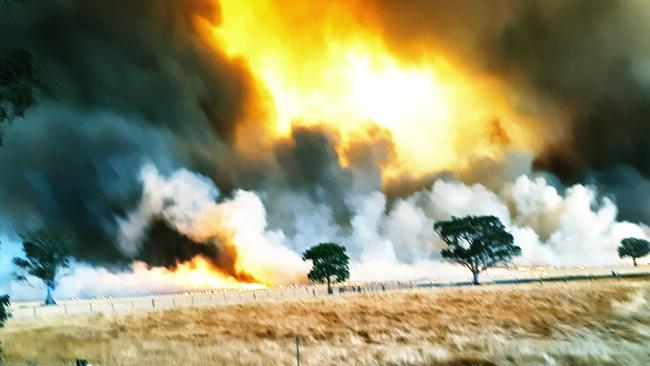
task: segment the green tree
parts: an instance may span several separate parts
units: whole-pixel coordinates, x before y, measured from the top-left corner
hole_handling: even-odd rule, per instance
[[[646,256],[650,253],[650,244],[647,240],[629,237],[622,240],[620,245],[617,250],[620,258],[629,257],[633,259],[633,263],[636,268],[637,264],[636,259]]]
[[[6,321],[11,317],[11,313],[9,308],[10,304],[10,299],[9,295],[0,295],[0,327],[3,327]]]
[[[23,241],[22,245],[25,258],[15,257],[13,261],[17,268],[14,273],[14,277],[17,281],[32,285],[28,280],[33,277],[43,282],[47,288],[47,295],[45,301],[45,305],[50,305],[55,304],[53,294],[58,284],[60,277],[66,275],[64,270],[69,268],[69,262],[67,248],[67,243],[63,235],[55,231],[45,229],[41,229],[22,236]]]
[[[2,145],[3,137],[3,123],[9,122],[18,117],[22,117],[27,110],[36,103],[34,95],[34,90],[41,86],[38,77],[38,71],[34,62],[33,56],[30,52],[20,49],[13,49],[0,59],[0,145]]]
[[[521,248],[513,244],[513,236],[508,232],[498,218],[494,216],[467,216],[462,218],[453,217],[448,221],[439,221],[434,224],[434,229],[438,236],[449,246],[441,251],[442,258],[461,264],[470,270],[473,276],[474,285],[479,285],[479,274],[489,268],[497,264],[509,262],[515,256],[521,255]]]
[[[304,261],[311,260],[313,265],[311,270],[308,274],[308,279],[314,282],[327,283],[328,293],[332,295],[333,291],[331,286],[332,282],[341,282],[349,279],[349,257],[346,252],[346,248],[335,243],[321,243],[310,248],[304,252],[302,257]]]
[[[6,295],[0,295],[0,328],[4,326],[5,322],[11,317],[11,313],[9,308],[10,304],[10,298],[9,296],[5,294]]]

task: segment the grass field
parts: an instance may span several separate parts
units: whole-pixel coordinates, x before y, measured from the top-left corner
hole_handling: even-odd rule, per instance
[[[138,312],[113,316],[73,316],[33,322],[12,321],[0,334],[6,359],[50,364],[81,357],[105,365],[295,365],[295,335],[301,336],[302,365],[622,365],[650,365],[650,280],[601,280],[564,283],[474,287],[400,291],[360,294],[327,299],[273,301],[153,312]]]

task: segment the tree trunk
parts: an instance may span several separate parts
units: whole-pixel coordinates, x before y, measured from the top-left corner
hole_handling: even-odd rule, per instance
[[[54,289],[53,287],[48,285],[47,288],[47,293],[44,304],[47,305],[56,305],[56,303],[53,297],[53,293]]]
[[[636,258],[634,258],[633,256],[633,264],[636,268],[637,266]]]
[[[328,295],[332,295],[333,294],[333,290],[331,286],[331,281],[329,275],[327,278],[327,291]]]
[[[474,279],[472,282],[474,285],[480,285],[480,283],[478,281],[478,276],[480,272],[472,272],[472,275]]]

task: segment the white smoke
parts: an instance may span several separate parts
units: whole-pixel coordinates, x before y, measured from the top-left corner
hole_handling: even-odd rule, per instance
[[[321,241],[336,241],[346,246],[352,255],[352,278],[373,278],[372,271],[377,272],[376,278],[406,278],[429,277],[449,268],[441,264],[439,252],[445,245],[433,234],[434,221],[448,219],[452,216],[479,215],[496,215],[512,233],[517,244],[522,247],[522,256],[515,259],[518,264],[587,265],[621,263],[615,250],[622,238],[630,236],[648,238],[648,227],[616,220],[617,208],[609,198],[600,199],[593,188],[581,185],[571,186],[562,194],[542,177],[521,176],[498,192],[491,191],[479,184],[469,185],[454,181],[437,180],[430,189],[396,201],[387,211],[387,198],[379,191],[352,196],[348,203],[353,213],[348,231],[338,229],[327,206],[314,204],[288,191],[281,198],[286,210],[293,212],[294,232],[288,233],[268,228],[265,208],[260,197],[261,193],[237,190],[233,198],[218,203],[219,191],[209,179],[184,169],[179,170],[167,177],[161,175],[150,165],[143,169],[144,192],[141,206],[122,225],[124,248],[129,248],[151,215],[162,215],[181,232],[202,242],[219,232],[229,232],[244,257],[241,262],[256,268],[261,267],[275,279],[294,280],[304,275],[307,266],[300,259],[300,251]]]
[[[616,250],[622,239],[631,236],[647,239],[649,235],[648,226],[616,221],[617,209],[613,202],[607,198],[600,199],[593,188],[581,185],[570,186],[562,196],[542,178],[531,179],[523,175],[502,191],[502,198],[511,204],[512,227],[518,243],[522,247],[523,255],[520,261],[528,263],[578,265],[583,264],[611,264],[620,263]]]
[[[450,180],[438,180],[430,188],[394,202],[388,208],[386,196],[378,191],[354,195],[347,201],[352,213],[349,227],[343,228],[334,223],[331,209],[289,191],[277,192],[276,202],[282,202],[294,223],[292,233],[269,227],[266,209],[261,198],[270,193],[237,190],[231,198],[223,198],[211,180],[185,169],[178,170],[169,175],[162,175],[150,164],[142,169],[143,194],[139,207],[121,222],[121,247],[127,255],[137,252],[137,243],[151,217],[155,215],[162,217],[183,234],[212,246],[211,238],[225,235],[236,245],[242,267],[277,283],[304,281],[308,266],[300,257],[305,248],[323,241],[334,241],[346,245],[351,255],[351,276],[353,280],[407,280],[427,278],[466,278],[466,273],[460,267],[442,261],[438,255],[444,245],[433,232],[433,222],[454,216],[477,215],[496,215],[512,233],[516,242],[522,249],[522,256],[515,259],[516,264],[577,265],[621,264],[616,251],[621,239],[630,236],[648,239],[650,232],[646,226],[616,220],[617,208],[609,198],[600,198],[592,187],[575,184],[561,193],[542,177],[532,178],[524,174],[495,193],[479,184],[469,185]],[[116,274],[101,269],[81,268],[74,277],[62,282],[62,291],[68,294],[96,292],[98,283],[107,292],[136,292],[143,289],[154,291],[179,290],[183,286],[155,268],[149,269],[136,263],[132,273]]]
[[[145,166],[142,171],[143,195],[141,205],[127,219],[120,222],[121,246],[127,255],[137,252],[137,243],[147,224],[153,216],[160,216],[174,226],[178,231],[199,242],[206,242],[210,245],[219,245],[211,239],[217,237],[226,237],[237,249],[238,262],[242,267],[237,270],[255,269],[256,273],[273,282],[295,281],[304,274],[306,266],[298,254],[287,247],[284,234],[280,231],[267,230],[266,212],[261,200],[255,193],[240,190],[236,191],[233,198],[218,202],[219,192],[215,185],[207,178],[183,169],[176,171],[168,177],[163,176],[152,166]]]

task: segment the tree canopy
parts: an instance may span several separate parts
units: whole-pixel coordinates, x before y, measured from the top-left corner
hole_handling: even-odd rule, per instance
[[[46,299],[46,304],[53,303],[51,292],[57,288],[59,278],[62,274],[62,270],[69,268],[69,261],[68,257],[67,244],[63,236],[59,233],[51,230],[41,229],[22,236],[23,240],[22,246],[25,258],[15,257],[13,261],[17,268],[14,273],[14,277],[17,281],[29,284],[30,277],[36,278],[43,282],[47,287],[48,291],[48,295]]]
[[[314,282],[327,283],[328,287],[328,293],[332,294],[331,282],[343,282],[349,278],[349,256],[347,255],[346,248],[336,243],[321,243],[310,248],[303,253],[303,261],[311,260],[313,264],[311,271],[308,274],[308,279]]]
[[[5,322],[11,317],[11,313],[9,307],[10,303],[10,299],[8,295],[4,294],[6,295],[0,295],[0,328],[4,326]]]
[[[6,321],[11,317],[11,313],[9,308],[10,304],[10,300],[9,295],[0,295],[0,327],[3,327]]]
[[[497,264],[509,262],[515,256],[521,255],[521,248],[513,244],[514,239],[497,217],[493,216],[467,216],[461,218],[453,217],[448,221],[439,221],[434,224],[434,230],[447,245],[441,252],[442,258],[461,264],[470,270],[473,275],[473,282],[478,285],[478,275],[483,271]]]
[[[0,58],[0,146],[2,143],[3,131],[2,126],[3,122],[12,121],[14,118],[23,116],[27,109],[35,104],[34,89],[40,86],[37,69],[31,53],[21,49],[13,49]]]
[[[634,266],[638,266],[637,265],[636,259],[646,256],[650,253],[650,244],[647,240],[636,238],[629,237],[622,240],[621,244],[618,248],[618,253],[620,258],[629,257],[633,259]]]

